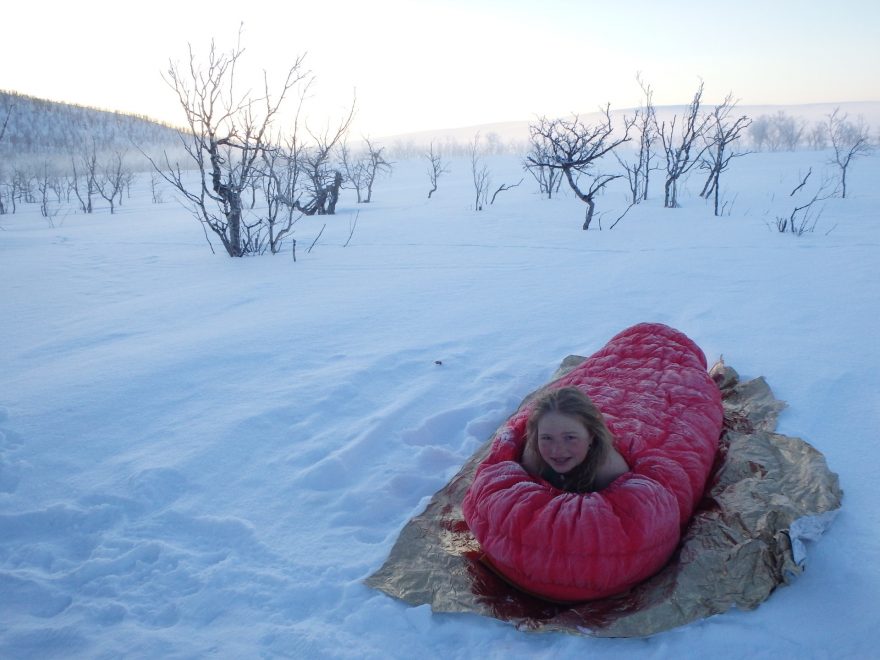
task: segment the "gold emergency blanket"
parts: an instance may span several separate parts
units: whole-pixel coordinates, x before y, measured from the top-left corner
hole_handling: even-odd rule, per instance
[[[435,612],[471,612],[507,621],[524,630],[565,632],[604,637],[646,636],[736,607],[753,610],[780,584],[786,584],[803,570],[804,540],[816,540],[840,508],[842,495],[836,474],[829,470],[822,454],[801,439],[774,433],[778,414],[785,404],[775,398],[763,378],[740,383],[736,371],[720,362],[710,371],[722,392],[725,419],[716,464],[705,495],[670,562],[655,576],[618,596],[573,605],[551,603],[528,595],[507,584],[480,561],[480,548],[463,521],[460,505],[477,467],[488,452],[492,437],[471,457],[455,477],[433,497],[423,513],[407,522],[384,565],[366,580],[366,584],[415,606],[429,604]],[[585,359],[579,356],[568,356],[554,376],[555,380]]]

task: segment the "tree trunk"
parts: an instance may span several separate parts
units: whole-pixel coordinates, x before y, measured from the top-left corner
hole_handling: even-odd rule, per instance
[[[229,207],[229,212],[227,216],[230,248],[230,256],[235,257],[241,257],[243,254],[241,244],[241,224],[242,206],[239,194],[232,192],[228,195]]]
[[[327,208],[327,214],[335,214],[335,208],[339,197],[339,193],[342,183],[342,174],[337,170],[334,175],[334,180],[330,187],[329,192]]]
[[[585,217],[585,221],[582,228],[584,231],[588,230],[592,220],[595,208],[595,204],[592,197],[586,197],[582,200],[587,204],[587,208]]]
[[[716,179],[714,189],[714,215],[717,217],[719,214],[719,189],[720,187],[717,178]]]

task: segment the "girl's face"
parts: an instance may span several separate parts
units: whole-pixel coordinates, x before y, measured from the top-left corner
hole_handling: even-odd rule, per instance
[[[565,474],[583,462],[589,453],[592,437],[582,422],[577,418],[558,412],[552,411],[543,415],[538,422],[537,431],[537,441],[538,451],[544,461],[558,473]]]

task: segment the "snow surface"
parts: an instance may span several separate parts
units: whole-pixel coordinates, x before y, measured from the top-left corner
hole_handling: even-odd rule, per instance
[[[610,657],[868,657],[876,654],[880,624],[880,522],[875,495],[880,421],[878,257],[880,253],[880,157],[855,161],[849,179],[850,198],[829,200],[814,232],[798,237],[776,232],[772,218],[793,204],[788,194],[808,167],[824,170],[828,152],[753,154],[736,162],[724,183],[733,214],[718,219],[696,194],[702,183],[696,173],[681,196],[683,209],[662,209],[658,174],[648,203],[633,208],[613,231],[607,228],[625,204],[622,187],[600,199],[604,230],[580,231],[584,206],[570,195],[541,200],[530,178],[482,212],[473,212],[469,164],[457,160],[430,202],[423,160],[402,162],[374,188],[374,204],[357,206],[348,191],[336,217],[304,218],[297,227],[297,253],[236,260],[209,251],[200,226],[177,203],[151,204],[145,179],[118,213],[59,214],[51,228],[34,207],[0,218],[0,347],[0,657],[290,657],[303,658]],[[545,382],[565,355],[592,353],[623,327],[644,320],[665,322],[690,334],[712,360],[721,355],[745,377],[764,376],[789,407],[780,417],[780,432],[805,438],[824,453],[846,492],[842,512],[820,542],[809,543],[807,573],[753,611],[733,611],[646,639],[611,640],[526,632],[478,615],[433,615],[427,607],[411,608],[361,584],[383,563],[399,531],[529,392]],[[495,186],[523,177],[514,156],[488,159]],[[360,213],[350,246],[344,247],[356,212]],[[306,252],[325,221],[328,227],[311,252]]]

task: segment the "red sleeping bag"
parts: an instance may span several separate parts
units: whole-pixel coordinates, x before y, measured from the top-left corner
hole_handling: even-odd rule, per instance
[[[632,469],[599,492],[580,494],[561,491],[529,473],[518,463],[524,446],[529,405],[516,412],[498,432],[489,454],[480,466],[462,504],[465,519],[493,568],[521,589],[552,600],[576,601],[600,598],[621,592],[656,573],[673,554],[683,529],[701,497],[714,459],[722,424],[720,392],[707,373],[705,357],[697,345],[685,335],[665,325],[643,323],[619,333],[606,346],[549,387],[577,386],[587,393],[602,412],[619,451]]]

